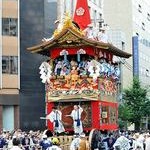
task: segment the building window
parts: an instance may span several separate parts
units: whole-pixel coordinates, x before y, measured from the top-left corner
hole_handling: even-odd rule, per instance
[[[93,19],[94,17],[94,25],[96,25],[97,19],[97,11],[95,9],[94,11],[93,15],[94,13]]]
[[[147,20],[150,21],[150,14],[148,12],[147,15]]]
[[[145,25],[142,21],[142,29],[145,30]]]
[[[137,36],[139,36],[139,33],[136,33]]]
[[[11,74],[17,74],[18,72],[18,57],[16,56],[2,56],[2,73]]]
[[[149,69],[146,69],[146,77],[150,77],[150,74]]]
[[[17,36],[17,28],[18,30],[17,21],[18,23],[17,19],[13,18],[3,18],[2,21],[2,34],[5,35],[13,36]]]
[[[104,19],[102,19],[102,15],[103,14],[99,13],[99,29],[102,28],[102,24],[104,23]]]
[[[138,10],[141,14],[142,13],[142,9],[141,5],[138,5]]]
[[[101,9],[102,5],[102,1],[100,0],[98,2],[99,4],[98,5]]]

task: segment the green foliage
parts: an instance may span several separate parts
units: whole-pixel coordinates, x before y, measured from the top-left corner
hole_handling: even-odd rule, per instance
[[[118,112],[119,110],[118,118],[119,116],[119,126],[121,129],[125,128],[126,129],[127,128],[128,120],[130,120],[133,115],[131,109],[128,105],[124,104],[120,104],[119,107]]]
[[[124,101],[123,105],[120,105],[119,112],[119,117],[123,120],[127,122],[135,123],[135,128],[139,130],[141,118],[145,116],[148,113],[150,113],[150,102],[147,97],[147,89],[142,88],[138,79],[139,78],[135,78],[133,79],[133,83],[132,85],[129,89],[125,89],[124,91],[123,100]]]

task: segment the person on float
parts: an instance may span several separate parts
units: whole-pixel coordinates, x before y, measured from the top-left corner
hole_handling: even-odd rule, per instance
[[[96,58],[92,60],[91,63],[91,64],[88,70],[90,78],[91,77],[93,77],[93,82],[95,83],[96,82],[98,77],[99,77],[100,73],[100,66],[99,68],[100,65],[97,59],[99,58],[95,57]]]
[[[83,131],[83,127],[81,119],[81,115],[83,111],[83,107],[82,109],[80,105],[74,105],[74,109],[72,111],[70,116],[72,117],[73,121],[74,132],[75,134],[79,134],[80,135]]]
[[[87,28],[84,30],[82,31],[86,34],[84,35],[89,39],[95,40],[95,32],[92,24],[87,25]]]
[[[62,61],[61,60],[57,60],[59,61],[57,62],[54,70],[56,76],[57,74],[59,77],[63,66],[62,65]]]
[[[101,76],[105,74],[104,73],[105,69],[103,64],[105,60],[104,59],[102,56],[99,61],[100,73]]]
[[[114,78],[115,80],[119,80],[121,72],[119,67],[118,63],[114,63]]]
[[[68,75],[69,73],[69,68],[68,70],[67,66],[63,66],[61,71],[60,74],[62,76]]]
[[[76,67],[77,69],[78,64],[74,57],[73,56],[70,62],[71,68],[74,67]]]
[[[108,77],[112,77],[112,76],[114,73],[114,66],[110,60],[108,60],[107,66],[108,70],[107,75]]]
[[[71,83],[72,85],[76,83],[74,82],[77,82],[79,75],[78,76],[78,71],[76,66],[72,66],[72,68],[70,74]]]
[[[78,65],[79,69],[81,67],[85,68],[85,67],[87,64],[87,59],[84,57],[83,56],[80,62],[79,63],[79,67]]]
[[[62,123],[62,112],[55,107],[53,107],[51,112],[46,116],[46,119],[50,120],[53,124],[54,131],[57,135],[58,132],[59,134],[65,131],[64,127]]]
[[[108,43],[108,37],[106,33],[106,29],[102,28],[100,28],[100,30],[97,36],[98,41],[105,43]]]
[[[109,68],[109,64],[108,66],[107,60],[108,59],[104,58],[102,64],[101,65],[103,69],[103,73],[102,73],[106,78],[108,76]]]

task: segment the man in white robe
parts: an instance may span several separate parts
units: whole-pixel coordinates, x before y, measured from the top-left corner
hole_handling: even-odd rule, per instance
[[[74,132],[74,133],[79,134],[81,134],[83,132],[83,128],[81,119],[81,115],[83,111],[83,109],[78,105],[79,106],[75,105],[74,104],[74,108],[71,113],[71,116],[73,120]]]
[[[145,150],[150,150],[150,134],[148,132],[147,137],[145,140],[145,144],[146,146]]]
[[[54,132],[57,133],[61,133],[65,131],[64,127],[62,123],[62,115],[61,111],[57,110],[56,107],[53,107],[51,112],[49,112],[51,113],[46,116],[46,119],[50,120],[53,124]]]
[[[100,32],[98,34],[98,41],[105,43],[108,43],[108,37],[106,33],[105,34],[105,29],[100,29]]]
[[[116,141],[113,146],[115,150],[119,149],[120,150],[129,150],[130,146],[129,140],[124,136],[122,134]]]
[[[70,150],[77,150],[79,147],[79,143],[80,139],[79,135],[75,134],[74,137],[74,138],[71,143],[70,146]]]

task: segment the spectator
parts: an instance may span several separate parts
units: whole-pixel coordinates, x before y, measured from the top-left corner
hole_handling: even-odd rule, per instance
[[[54,144],[52,146],[46,149],[47,150],[62,150],[59,146],[59,141],[55,136],[52,140],[52,144]]]
[[[71,141],[70,150],[77,150],[79,147],[79,143],[80,137],[79,139],[79,134],[74,134],[74,138],[72,142]]]
[[[41,142],[40,143],[41,148],[42,146],[42,150],[46,150],[47,148],[52,146],[52,145],[51,141],[47,139],[47,135],[43,135],[43,137],[41,138],[43,138]]]
[[[89,144],[87,140],[86,141],[86,137],[84,133],[81,133],[79,142],[79,146],[78,150],[89,150]]]
[[[7,143],[5,139],[5,137],[4,139],[2,135],[0,135],[0,149],[5,147],[7,144]]]
[[[20,140],[19,139],[15,137],[14,139],[13,137],[13,142],[12,140],[13,146],[10,150],[23,150],[19,147],[20,143]]]

